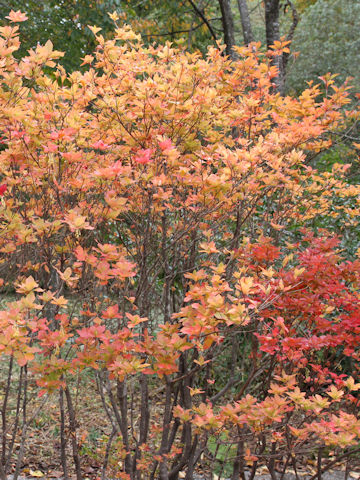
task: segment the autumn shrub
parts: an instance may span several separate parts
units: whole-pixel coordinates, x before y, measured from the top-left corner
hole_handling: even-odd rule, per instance
[[[335,217],[341,222],[344,207],[333,200],[348,197],[348,215],[354,223],[359,211],[359,189],[344,182],[345,165],[334,164],[331,172],[320,172],[308,165],[308,157],[330,147],[332,133],[339,133],[346,122],[340,110],[347,102],[347,87],[337,88],[319,102],[320,86],[312,86],[296,99],[275,94],[271,84],[276,72],[268,55],[261,55],[256,48],[239,49],[239,60],[231,63],[220,49],[210,48],[206,58],[174,49],[171,45],[143,47],[141,40],[126,26],[116,26],[113,39],[107,40],[92,26],[98,48],[82,60],[88,70],[69,74],[56,62],[62,54],[53,50],[51,41],[18,61],[12,55],[20,47],[16,23],[25,19],[19,11],[10,13],[10,26],[0,27],[1,53],[0,127],[4,149],[0,152],[2,187],[0,252],[3,287],[16,291],[17,299],[0,312],[0,354],[10,362],[8,377],[11,384],[15,361],[23,373],[16,393],[5,385],[2,407],[2,459],[0,477],[5,478],[16,452],[18,476],[26,450],[27,430],[35,412],[27,412],[29,381],[44,403],[50,397],[58,397],[59,457],[66,480],[74,469],[78,480],[82,478],[81,420],[74,405],[73,378],[86,375],[93,379],[93,396],[107,426],[98,448],[99,474],[127,478],[192,479],[197,468],[219,463],[219,450],[234,480],[265,463],[274,479],[288,468],[298,469],[297,458],[318,455],[319,474],[336,461],[355,453],[360,431],[358,414],[359,338],[359,262],[342,259],[337,240],[329,232],[307,229],[317,218]],[[13,394],[25,405],[13,413],[8,404]],[[20,447],[15,453],[8,435],[12,432]],[[331,448],[327,458],[323,464],[324,448]]]

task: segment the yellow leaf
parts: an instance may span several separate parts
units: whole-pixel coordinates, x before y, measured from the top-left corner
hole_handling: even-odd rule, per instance
[[[353,378],[354,377],[350,377],[344,382],[347,388],[351,391],[356,391],[360,389],[360,383],[355,383],[355,382]]]
[[[219,252],[215,245],[216,244],[212,241],[208,243],[201,243],[200,246],[201,247],[199,251],[202,252],[209,254],[216,253],[218,253]]]
[[[112,13],[108,13],[109,17],[115,22],[120,18],[117,12],[115,11]]]
[[[30,469],[29,474],[30,472],[30,476],[39,478],[44,476],[44,473],[39,470],[36,470],[34,471]]]
[[[203,356],[200,356],[198,360],[194,360],[194,362],[201,366],[202,366],[210,362],[210,360],[205,360]]]
[[[95,36],[99,31],[103,30],[102,29],[96,26],[88,26],[88,27],[92,32]]]
[[[240,280],[240,286],[243,293],[245,295],[249,294],[251,289],[253,285],[253,278],[249,277],[242,277]]]
[[[45,52],[51,53],[53,50],[53,42],[52,44],[51,40],[49,40],[45,43],[44,48],[47,51]]]
[[[327,392],[330,397],[335,401],[340,400],[340,399],[344,394],[345,393],[341,390],[339,390],[333,385],[332,385],[329,392]]]
[[[17,11],[11,10],[8,16],[4,17],[15,23],[16,22],[22,22],[27,20],[28,18],[26,15],[19,10]]]
[[[291,254],[287,255],[283,260],[282,265],[284,268],[288,263],[289,261],[293,259],[293,254]]]
[[[274,276],[275,272],[271,266],[270,268],[266,270],[267,269],[262,269],[261,274],[271,279]]]
[[[23,308],[28,309],[36,309],[40,310],[42,309],[42,305],[35,303],[36,297],[35,299],[35,294],[32,292],[31,292],[21,299],[21,304]]]
[[[57,298],[52,299],[50,303],[61,307],[67,305],[68,301],[62,296],[61,296]]]
[[[15,290],[19,293],[22,293],[27,294],[34,290],[37,291],[42,291],[42,289],[38,288],[39,286],[32,276],[29,276],[25,281],[18,285],[18,288]]]
[[[278,224],[271,222],[270,221],[270,226],[271,224],[272,228],[278,231],[282,230],[282,229],[286,227],[283,225]]]
[[[294,277],[297,278],[305,271],[305,268],[301,268],[299,269],[295,268],[294,271]]]
[[[188,387],[190,391],[190,395],[192,396],[197,395],[205,392],[203,391],[205,390],[202,390],[198,388],[194,388]]]

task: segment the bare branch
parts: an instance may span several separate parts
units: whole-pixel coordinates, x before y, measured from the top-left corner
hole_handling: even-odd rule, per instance
[[[202,10],[200,10],[197,6],[193,1],[194,0],[189,0],[190,5],[191,5],[195,12],[202,20],[206,25],[208,27],[209,31],[215,42],[217,42],[217,38],[216,34],[207,18],[205,16]]]

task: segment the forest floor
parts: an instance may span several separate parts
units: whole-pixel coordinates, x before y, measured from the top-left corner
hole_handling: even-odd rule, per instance
[[[345,472],[342,470],[335,470],[333,471],[326,472],[321,476],[322,480],[345,480]],[[192,480],[219,480],[219,476],[213,475],[211,479],[207,476],[200,474],[195,474]],[[359,480],[360,476],[360,472],[355,472],[350,472],[346,480]],[[267,474],[261,474],[255,476],[255,480],[272,480],[271,475]],[[296,475],[291,473],[285,474],[285,475],[283,480],[296,480]],[[297,475],[303,480],[308,480],[311,478],[311,474],[301,473]],[[17,480],[34,480],[39,477],[24,476],[20,476]],[[43,480],[58,478],[60,480],[62,480],[61,477],[56,477],[44,475]],[[13,480],[13,476],[9,475],[7,480]],[[224,478],[226,477],[221,477],[221,480],[231,480]],[[73,478],[76,479],[75,475]]]
[[[18,480],[49,479],[62,479],[63,475],[60,457],[60,426],[59,397],[57,393],[48,396],[44,404],[44,397],[38,398],[38,388],[30,377],[28,414],[30,418],[33,411],[38,412],[29,425],[25,453],[22,463]],[[98,480],[101,475],[101,464],[106,444],[110,431],[108,422],[104,414],[99,395],[94,394],[96,389],[95,380],[91,375],[86,374],[75,376],[71,382],[71,387],[74,397],[74,408],[78,419],[77,436],[84,480]],[[334,470],[323,473],[317,480],[360,480],[360,458],[352,458],[345,472],[345,466],[335,465]],[[205,465],[200,466],[193,480],[219,480],[218,473],[222,471],[221,480],[224,480],[231,476],[231,466],[222,464],[215,460],[213,466]],[[299,458],[298,467],[298,478],[290,468],[282,480],[308,480],[316,474],[316,460],[308,460],[304,465]],[[116,447],[109,460],[108,476],[115,479],[119,469]],[[19,373],[15,371],[14,381],[10,392],[9,411],[14,412],[16,405],[16,387]],[[7,380],[8,365],[4,358],[0,358],[0,393]],[[256,480],[272,480],[265,465],[258,465]],[[15,442],[15,453],[10,471],[15,471],[16,451],[19,446],[19,439],[17,435]],[[9,434],[11,438],[11,426],[14,421],[10,412],[9,425]],[[70,438],[68,438],[68,459],[71,459]],[[75,474],[71,471],[70,480],[76,480]],[[180,479],[185,477],[185,472],[180,472]],[[281,478],[280,467],[277,476]],[[12,480],[13,476],[9,475],[7,480]]]

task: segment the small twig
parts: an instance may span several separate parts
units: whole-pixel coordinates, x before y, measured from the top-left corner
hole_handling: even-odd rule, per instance
[[[356,453],[360,452],[360,448],[359,448],[354,449],[354,450],[346,452],[343,454],[339,456],[334,460],[321,469],[321,474],[325,473],[327,471],[342,460]],[[311,476],[308,480],[314,480],[319,477],[318,476],[318,472],[315,473],[315,474]]]
[[[64,399],[64,395],[63,388],[60,388],[59,395],[60,420],[60,453],[62,469],[63,469],[64,480],[68,480],[69,479],[67,463],[66,452],[66,444],[67,444],[65,432],[65,422]]]
[[[77,424],[72,400],[71,393],[68,386],[66,386],[64,392],[65,390],[65,395],[67,403],[67,407],[69,416],[69,423],[70,427],[71,439],[73,454],[73,458],[75,466],[76,476],[77,480],[82,480],[81,466],[80,457],[78,449],[77,437],[76,436]]]
[[[322,480],[322,470],[321,472],[322,466],[322,447],[320,447],[318,451],[317,462],[317,474],[318,480]]]
[[[215,42],[216,43],[217,42],[217,38],[216,34],[208,20],[203,13],[196,5],[192,0],[189,0],[189,2],[196,13],[203,21],[206,25],[208,27],[209,31]]]
[[[114,438],[118,432],[118,430],[115,425],[114,427],[113,425],[112,431],[107,442],[105,454],[103,462],[101,476],[101,480],[106,480],[106,471],[108,464],[110,453],[112,443]]]
[[[27,418],[27,405],[28,401],[27,396],[28,381],[27,372],[27,367],[26,364],[23,368],[24,374],[23,398],[22,407],[22,422],[23,420],[19,452],[17,458],[15,470],[13,477],[13,480],[17,480],[19,476],[20,470],[24,455],[26,435],[27,435],[27,429],[28,425]]]

